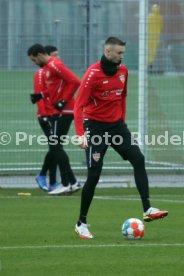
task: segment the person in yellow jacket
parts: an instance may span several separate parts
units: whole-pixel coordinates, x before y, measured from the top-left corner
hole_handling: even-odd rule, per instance
[[[157,51],[159,47],[160,43],[160,39],[161,33],[163,29],[163,17],[160,13],[160,9],[159,5],[155,4],[154,4],[151,9],[151,11],[148,16],[148,67],[150,71],[152,71],[152,67],[155,60],[156,59]]]

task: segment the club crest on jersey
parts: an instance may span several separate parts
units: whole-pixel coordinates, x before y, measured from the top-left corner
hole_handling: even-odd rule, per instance
[[[99,161],[100,157],[100,153],[95,152],[95,153],[92,154],[93,159],[97,162]]]
[[[125,81],[125,76],[124,75],[120,75],[119,77],[121,82],[124,83]]]
[[[48,78],[50,74],[50,72],[48,71],[46,71],[46,77]]]

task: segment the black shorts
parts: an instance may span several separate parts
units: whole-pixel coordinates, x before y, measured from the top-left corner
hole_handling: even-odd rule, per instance
[[[136,154],[140,154],[140,150],[136,142],[128,129],[126,124],[124,124],[122,120],[112,123],[107,123],[90,120],[85,120],[84,125],[85,130],[87,134],[88,146],[86,150],[86,156],[88,168],[96,166],[103,166],[103,159],[108,147],[110,146],[118,153],[119,153],[124,160],[129,160],[129,153],[131,152],[132,157],[132,152]]]

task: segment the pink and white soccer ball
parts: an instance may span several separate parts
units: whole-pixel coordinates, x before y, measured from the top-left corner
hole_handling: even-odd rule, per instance
[[[127,239],[135,240],[140,239],[144,236],[145,231],[144,228],[145,228],[143,223],[140,219],[134,218],[128,218],[122,225],[122,232],[123,236]]]

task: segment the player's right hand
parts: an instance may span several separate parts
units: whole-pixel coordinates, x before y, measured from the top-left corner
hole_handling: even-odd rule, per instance
[[[64,100],[60,100],[62,101],[59,101],[53,104],[53,105],[58,111],[62,111],[65,106],[67,102]]]
[[[30,94],[30,99],[33,104],[34,104],[39,101],[39,100],[43,98],[43,94],[41,93],[33,93],[35,94]]]
[[[88,145],[87,139],[85,135],[81,136],[79,136],[78,139],[79,146],[83,149],[85,149],[89,146]]]
[[[48,122],[48,117],[46,116],[42,116],[44,117],[39,117],[38,119],[40,123],[44,123]]]

